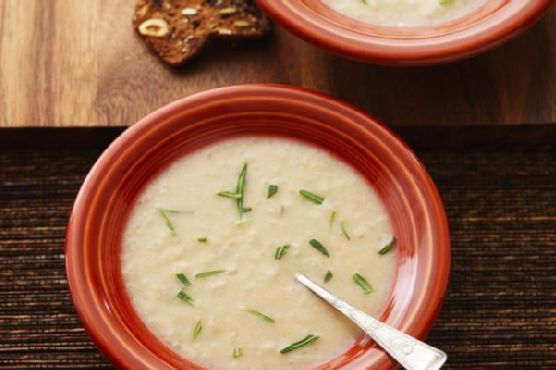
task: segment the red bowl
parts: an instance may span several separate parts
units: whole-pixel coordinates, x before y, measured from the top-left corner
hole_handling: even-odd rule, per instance
[[[473,56],[494,47],[515,36],[536,21],[552,4],[553,0],[488,0],[485,5],[453,21],[429,27],[420,27],[406,28],[377,26],[355,20],[334,11],[320,0],[257,0],[259,5],[273,18],[285,27],[302,38],[331,51],[359,61],[391,65],[423,65],[445,63]]]
[[[403,142],[373,118],[344,103],[323,95],[293,87],[261,85],[247,85],[210,90],[178,101],[148,116],[124,132],[101,156],[88,175],[76,199],[66,234],[66,270],[74,304],[85,328],[100,348],[115,365],[128,369],[202,369],[174,353],[153,335],[137,315],[126,292],[120,269],[122,234],[135,200],[149,180],[175,160],[197,149],[225,138],[248,135],[277,136],[295,139],[324,148],[350,164],[366,178],[379,194],[391,218],[395,234],[398,238],[397,277],[389,302],[382,312],[381,319],[401,330],[422,339],[431,328],[443,301],[449,276],[450,260],[450,246],[448,225],[439,194],[423,166]],[[390,369],[396,364],[369,340],[362,339],[348,351],[318,369],[334,369],[349,365],[359,368]]]

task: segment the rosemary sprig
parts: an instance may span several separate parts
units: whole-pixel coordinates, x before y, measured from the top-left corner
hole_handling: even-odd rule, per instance
[[[185,274],[181,273],[177,273],[176,276],[181,283],[185,286],[190,286],[191,284],[189,280],[186,276]]]
[[[329,257],[330,256],[328,251],[319,241],[315,239],[311,239],[309,242],[310,245],[321,253],[327,257]]]
[[[217,193],[218,196],[232,199],[237,200],[238,200],[242,199],[243,195],[239,193],[226,191],[221,192]]]
[[[320,205],[324,202],[325,198],[309,191],[304,189],[300,189],[298,193],[306,199],[316,204]]]
[[[238,358],[242,356],[243,354],[243,349],[241,347],[237,347],[233,349],[232,356],[234,358]]]
[[[200,237],[196,240],[201,243],[205,243],[205,245],[208,241],[208,237]]]
[[[397,243],[397,240],[395,236],[394,236],[388,244],[378,251],[379,255],[385,255],[395,247]]]
[[[268,316],[264,314],[259,311],[252,308],[244,308],[243,311],[250,313],[260,318],[261,319],[270,323],[275,323],[275,320]]]
[[[279,187],[276,185],[270,185],[268,186],[267,199],[268,199],[272,198],[278,191]]]
[[[345,225],[344,221],[342,221],[341,224],[341,229],[342,233],[347,240],[351,240],[351,237],[346,228]]]
[[[248,167],[248,163],[245,163],[239,176],[238,179],[236,187],[236,193],[240,194],[241,196],[242,197],[237,200],[237,207],[239,211],[240,217],[240,221],[241,221],[245,212],[244,205],[244,193],[246,180],[246,176]]]
[[[329,229],[332,230],[336,217],[336,211],[334,211],[330,214],[329,221]]]
[[[193,211],[185,210],[170,209],[162,208],[158,208],[158,209],[163,211],[168,214],[191,214],[195,213]]]
[[[324,282],[327,283],[333,278],[333,273],[331,271],[327,271],[327,273],[326,273],[324,278]]]
[[[215,271],[211,271],[196,273],[195,276],[197,278],[203,278],[215,275],[222,274],[227,272],[227,270],[213,270]]]
[[[281,349],[280,352],[282,354],[286,354],[290,352],[301,348],[311,344],[317,341],[320,337],[315,335],[309,334],[301,340]]]
[[[247,212],[251,212],[253,210],[250,208],[246,208],[242,205],[244,205],[244,194],[246,179],[247,170],[248,166],[247,163],[245,163],[239,176],[237,182],[235,192],[228,191],[224,191],[217,193],[217,195],[223,197],[235,200],[240,216],[240,220],[242,222],[243,214]]]
[[[169,231],[171,236],[176,236],[176,231],[173,223],[172,222],[172,221],[168,215],[168,213],[172,213],[167,210],[158,208],[158,211],[159,213],[163,218]]]
[[[372,286],[361,274],[357,273],[356,272],[353,276],[353,281],[363,290],[365,295],[372,293],[374,290]]]
[[[193,339],[195,339],[199,336],[202,331],[203,327],[202,326],[202,321],[200,320],[198,320],[195,325],[193,329],[193,333],[192,335]]]
[[[177,295],[178,298],[184,302],[192,306],[194,305],[194,301],[193,298],[188,295],[185,291],[185,289],[182,289]]]
[[[275,258],[276,260],[280,260],[287,252],[290,247],[290,245],[284,245],[277,248],[275,254]]]

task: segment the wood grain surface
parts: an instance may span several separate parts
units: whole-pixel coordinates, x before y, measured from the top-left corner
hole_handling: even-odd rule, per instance
[[[93,126],[128,125],[165,104],[203,89],[242,83],[280,83],[298,85],[321,90],[357,105],[391,125],[510,124],[539,123],[556,123],[556,8],[526,34],[496,50],[467,61],[443,66],[412,69],[404,69],[360,64],[335,57],[296,38],[277,26],[269,36],[258,42],[243,42],[233,45],[214,43],[196,60],[179,69],[167,67],[148,51],[130,26],[134,0],[0,0],[0,126]]]
[[[453,243],[453,262],[451,280],[445,305],[427,341],[446,350],[450,357],[445,369],[556,369],[556,181],[556,145],[539,145],[533,135],[527,147],[515,145],[516,141],[506,136],[506,144],[500,145],[499,135],[489,130],[473,130],[480,139],[471,148],[448,148],[431,140],[417,150],[440,189],[450,221]],[[63,246],[65,227],[74,197],[85,175],[103,148],[119,131],[87,132],[85,136],[72,132],[73,142],[67,142],[63,130],[56,130],[39,151],[35,148],[28,131],[22,130],[25,136],[16,150],[0,144],[0,305],[0,369],[36,369],[40,368],[75,369],[113,368],[91,342],[73,309],[65,275]],[[400,130],[409,142],[418,143],[420,138],[432,136],[425,127]],[[435,130],[439,136],[452,136],[452,131]],[[556,134],[556,126],[546,126],[553,128],[547,135]],[[88,141],[89,135],[103,140]],[[45,137],[38,131],[35,141]],[[467,137],[467,145],[475,139]]]

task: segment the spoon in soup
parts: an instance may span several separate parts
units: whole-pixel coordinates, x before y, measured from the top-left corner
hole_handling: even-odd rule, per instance
[[[394,359],[398,361],[406,370],[439,370],[447,360],[447,354],[436,348],[430,346],[388,325],[377,320],[332,294],[328,291],[301,273],[296,273],[296,280],[308,288],[321,298],[338,310],[358,326]]]

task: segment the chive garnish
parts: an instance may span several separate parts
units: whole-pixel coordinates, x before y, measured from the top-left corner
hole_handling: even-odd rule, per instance
[[[327,283],[333,278],[333,275],[331,271],[327,271],[327,273],[326,273],[324,278],[324,282]]]
[[[233,349],[232,356],[234,358],[238,358],[242,356],[243,354],[243,349],[241,347],[237,347]]]
[[[395,236],[394,236],[389,243],[380,250],[378,251],[379,255],[384,255],[394,248],[397,243],[397,240]]]
[[[280,260],[287,252],[290,247],[290,245],[284,245],[282,246],[277,248],[275,254],[275,258],[276,260]]]
[[[168,215],[168,210],[162,209],[158,209],[159,213],[163,218],[169,231],[171,236],[175,236],[176,234],[175,228],[171,220]]]
[[[319,241],[315,239],[311,239],[309,242],[310,245],[324,255],[328,257],[330,256],[328,251]]]
[[[188,304],[193,306],[194,305],[194,301],[185,291],[185,289],[182,289],[177,295],[178,298],[184,302]]]
[[[185,286],[190,286],[191,284],[189,280],[186,276],[185,274],[181,273],[177,273],[176,276],[181,283]]]
[[[305,337],[305,338],[286,347],[281,349],[280,352],[282,354],[286,354],[290,352],[306,346],[313,343],[317,341],[317,340],[321,337],[310,334]]]
[[[351,240],[351,238],[347,230],[343,221],[341,223],[341,229],[342,233],[345,237],[347,240]]]
[[[195,274],[195,277],[198,278],[202,278],[225,273],[228,271],[226,270],[213,270],[215,271],[211,271],[203,272]]]
[[[268,186],[267,199],[268,199],[272,198],[278,191],[279,187],[276,185],[270,185]]]
[[[364,292],[364,294],[369,294],[373,292],[374,292],[374,290],[372,286],[361,274],[357,273],[356,272],[353,276],[353,280]]]
[[[218,196],[232,199],[239,200],[243,197],[242,194],[232,192],[225,191],[217,193]]]
[[[245,163],[239,176],[238,179],[236,187],[236,193],[240,194],[241,196],[242,197],[237,200],[237,207],[239,211],[240,215],[240,221],[242,220],[244,212],[245,212],[244,207],[244,194],[246,178],[247,170],[248,166],[247,163]]]
[[[252,208],[248,207],[249,208],[243,208],[243,213],[247,213],[252,211]]]
[[[242,221],[243,215],[245,212],[249,212],[253,209],[243,207],[244,201],[244,197],[245,181],[247,170],[247,163],[245,163],[239,176],[238,179],[235,192],[225,191],[217,193],[217,195],[223,197],[233,199],[236,201],[237,207],[239,211],[240,217],[240,221]]]
[[[201,320],[200,320],[198,321],[197,321],[194,327],[193,332],[193,336],[192,334],[193,339],[195,339],[199,336],[203,329]]]
[[[312,202],[319,205],[323,203],[325,199],[323,197],[313,193],[307,190],[302,189],[300,190],[299,191],[300,195]]]
[[[335,222],[336,216],[336,211],[334,211],[330,214],[329,223],[329,229],[332,230],[334,222]]]
[[[259,311],[252,308],[244,308],[243,312],[244,311],[250,313],[260,318],[265,321],[269,322],[270,323],[275,323],[275,320],[274,320],[270,317],[264,314]]]
[[[192,214],[195,212],[191,211],[185,210],[169,209],[163,208],[158,208],[158,209],[163,211],[168,214]]]
[[[208,241],[208,237],[199,237],[197,240],[198,242],[203,243],[207,243]]]

